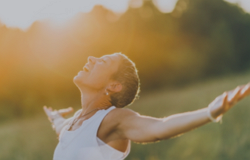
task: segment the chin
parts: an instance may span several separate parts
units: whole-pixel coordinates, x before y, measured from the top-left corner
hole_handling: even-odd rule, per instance
[[[79,86],[82,82],[82,81],[79,75],[76,75],[73,79],[74,84],[77,86]]]
[[[76,75],[73,79],[74,84],[79,88],[85,87],[88,86],[85,81],[86,77],[84,77],[80,75]]]

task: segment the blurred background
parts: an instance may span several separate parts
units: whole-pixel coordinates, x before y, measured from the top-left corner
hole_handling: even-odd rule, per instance
[[[158,117],[164,117],[172,114],[189,111],[205,107],[218,95],[239,85],[250,82],[250,1],[246,0],[128,0],[87,1],[75,0],[34,1],[23,0],[0,1],[0,123],[0,160],[45,160],[52,159],[53,153],[58,141],[47,118],[43,112],[42,106],[46,105],[57,109],[71,106],[76,110],[81,109],[79,90],[72,83],[73,78],[82,68],[87,61],[88,56],[100,56],[117,52],[123,52],[136,63],[141,81],[141,96],[130,108],[142,114]],[[250,119],[249,98],[237,104],[224,118],[222,124],[209,124],[185,134],[180,137],[156,143],[146,144],[133,144],[131,153],[126,160],[179,160],[184,159],[201,160],[221,160],[250,159],[250,127],[248,123]]]

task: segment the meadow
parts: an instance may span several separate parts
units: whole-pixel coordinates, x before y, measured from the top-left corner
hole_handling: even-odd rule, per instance
[[[210,123],[178,137],[156,143],[144,144],[137,144],[133,143],[130,155],[125,159],[128,160],[189,160],[241,160],[250,159],[250,124],[247,123],[250,121],[250,96],[240,102],[224,116],[221,124]],[[190,111],[206,107],[216,96],[223,93],[223,91],[232,89],[238,85],[250,82],[250,72],[242,74],[233,75],[212,79],[175,89],[163,89],[142,94],[141,96],[130,108],[142,114],[158,117],[165,117],[173,114]],[[47,160],[52,159],[53,153],[57,143],[57,139],[46,116],[43,114],[36,116],[4,123],[0,125],[0,160]]]

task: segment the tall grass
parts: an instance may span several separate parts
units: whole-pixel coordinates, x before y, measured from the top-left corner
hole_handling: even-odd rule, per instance
[[[132,144],[132,149],[130,154],[126,160],[179,160],[183,159],[188,160],[233,160],[237,159],[241,160],[250,159],[250,152],[248,152],[250,148],[250,124],[247,123],[250,121],[250,96],[239,103],[223,117],[223,124],[217,124],[211,123],[189,132],[179,137],[163,141],[156,143],[152,143],[144,145],[140,144]],[[250,80],[250,73],[246,73],[242,75],[234,75],[216,79],[210,80],[179,89],[169,90],[164,89],[145,94],[130,107],[139,113],[157,117],[165,117],[172,114],[199,109],[205,107],[218,95],[224,91],[232,89],[240,84],[248,83]],[[53,153],[57,143],[56,135],[52,130],[50,125],[45,115],[41,115],[34,118],[30,118],[6,123],[0,126],[0,160],[47,160],[52,159]]]

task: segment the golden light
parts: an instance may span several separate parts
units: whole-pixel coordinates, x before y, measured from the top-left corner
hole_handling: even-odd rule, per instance
[[[21,0],[23,1],[17,0],[9,0],[7,1],[0,1],[0,22],[4,24],[8,27],[17,27],[22,29],[26,29],[30,26],[36,21],[47,20],[51,20],[54,22],[58,22],[62,23],[65,22],[73,17],[78,13],[86,13],[91,11],[96,5],[100,5],[109,10],[115,13],[119,13],[120,14],[126,12],[129,7],[136,8],[143,6],[143,0],[72,0]],[[160,11],[164,12],[164,13],[172,11],[177,1],[178,0],[153,0],[154,4],[158,7]]]

